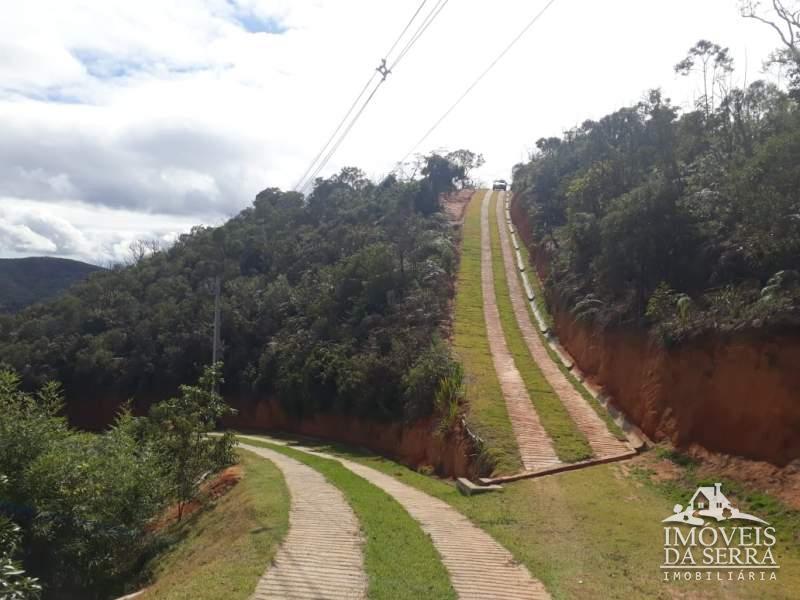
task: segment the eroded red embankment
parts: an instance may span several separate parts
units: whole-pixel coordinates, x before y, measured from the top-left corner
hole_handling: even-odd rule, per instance
[[[249,431],[283,431],[363,447],[396,460],[415,469],[426,466],[432,467],[437,474],[447,477],[475,476],[473,461],[469,458],[474,454],[468,439],[459,429],[445,437],[436,434],[436,422],[430,418],[408,424],[376,422],[342,415],[317,415],[301,420],[289,418],[276,401],[262,400],[229,399],[228,402],[239,411],[237,415],[226,420],[224,425]],[[82,429],[100,431],[112,424],[123,404],[120,400],[107,397],[96,399],[81,398],[81,402],[67,403],[67,415],[72,425]],[[159,399],[139,400],[132,404],[133,414],[146,415],[150,405]]]
[[[556,312],[555,333],[582,370],[609,392],[617,406],[648,435],[657,441],[666,439],[680,447],[698,444],[709,450],[784,465],[800,456],[800,335],[795,333],[775,334],[753,332],[727,335],[709,335],[667,350],[642,331],[606,330],[601,332],[590,326],[573,321],[567,312]],[[527,220],[517,205],[512,205],[512,218],[527,246],[531,247],[532,240]],[[547,268],[542,256],[535,256],[537,269],[543,277]]]
[[[277,402],[269,400],[243,401],[231,403],[238,411],[237,416],[225,420],[226,426],[245,430],[282,431],[363,447],[396,460],[413,468],[432,467],[437,474],[447,477],[473,476],[470,456],[472,452],[468,439],[457,430],[446,437],[436,435],[436,423],[430,419],[421,420],[410,424],[376,422],[349,416],[330,414],[320,414],[301,419],[291,418],[281,408]]]

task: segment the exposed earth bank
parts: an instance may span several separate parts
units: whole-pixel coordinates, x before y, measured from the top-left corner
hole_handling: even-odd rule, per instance
[[[225,426],[245,430],[280,431],[363,447],[393,459],[415,469],[430,468],[438,475],[448,477],[475,476],[474,450],[468,437],[459,427],[444,437],[438,433],[435,419],[425,419],[409,423],[385,423],[337,414],[317,414],[300,419],[292,417],[285,412],[276,400],[228,400],[238,410],[238,414],[225,420]]]
[[[697,444],[708,450],[763,461],[783,466],[800,457],[800,335],[796,333],[745,332],[734,334],[709,335],[667,349],[642,330],[608,329],[601,331],[590,325],[574,321],[567,311],[555,309],[554,320],[556,334],[582,370],[610,393],[615,404],[648,435],[657,441],[667,440],[681,449]],[[526,245],[535,249],[526,217],[517,204],[512,204],[512,218]],[[543,279],[547,272],[546,259],[534,252],[537,271]]]
[[[429,468],[439,475],[446,477],[477,476],[479,463],[472,441],[459,424],[447,435],[438,434],[436,418],[424,419],[410,423],[373,421],[346,415],[330,414],[311,415],[301,419],[292,417],[285,412],[277,401],[270,399],[251,399],[227,397],[227,402],[237,410],[238,414],[225,420],[224,426],[249,431],[274,433],[279,431],[362,447],[406,465],[414,469]],[[112,424],[123,405],[123,401],[106,396],[102,398],[81,397],[81,403],[71,403],[66,407],[71,425],[87,430],[100,431]],[[137,399],[131,406],[133,414],[146,415],[151,404],[159,399]]]

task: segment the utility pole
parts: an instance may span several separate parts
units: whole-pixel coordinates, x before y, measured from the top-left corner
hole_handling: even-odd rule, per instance
[[[212,365],[216,365],[218,361],[218,354],[220,350],[220,292],[221,284],[220,277],[216,276],[214,284],[214,291],[215,295],[214,306],[213,341],[212,342]],[[214,392],[217,388],[217,384],[215,379],[214,386]]]

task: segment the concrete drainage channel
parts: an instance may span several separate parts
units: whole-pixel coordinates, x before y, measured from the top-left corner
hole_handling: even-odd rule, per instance
[[[537,478],[604,464],[622,461],[637,456],[638,450],[633,450],[615,455],[571,463],[566,463],[551,467],[532,471],[525,471],[512,475],[483,478],[479,478],[477,482],[473,482],[466,478],[458,478],[456,482],[457,488],[462,495],[469,496],[495,491],[499,491],[503,489],[501,484],[514,482],[519,480]]]

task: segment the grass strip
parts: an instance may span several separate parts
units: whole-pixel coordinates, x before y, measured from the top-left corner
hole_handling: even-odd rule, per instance
[[[396,500],[376,486],[350,471],[337,461],[315,456],[277,444],[245,438],[241,443],[265,447],[295,459],[315,469],[342,492],[358,518],[364,533],[365,542],[364,555],[366,572],[369,580],[368,595],[371,600],[435,598],[444,600],[457,598],[441,559],[431,541],[418,524]]]
[[[467,382],[468,420],[470,425],[486,442],[485,452],[496,473],[509,474],[518,472],[523,468],[515,438],[491,355],[484,318],[481,279],[481,230],[480,225],[481,203],[484,192],[480,191],[474,194],[466,210],[462,234],[461,253],[456,292],[453,329],[453,346],[455,353],[463,365]]]
[[[163,533],[165,548],[149,561],[153,571],[154,581],[138,599],[178,600],[245,599],[250,597],[288,529],[289,494],[281,473],[272,463],[244,452],[239,452],[244,476],[230,491],[209,507],[193,514]]]
[[[498,227],[506,224],[497,222],[495,205],[497,198],[496,193],[491,202],[489,213],[489,222],[491,237],[493,272],[496,301],[506,342],[515,364],[523,380],[543,427],[553,441],[554,449],[559,459],[564,462],[575,462],[589,458],[594,454],[587,439],[574,422],[558,396],[547,381],[530,352],[514,313],[506,273]],[[517,272],[516,264],[511,266]]]

